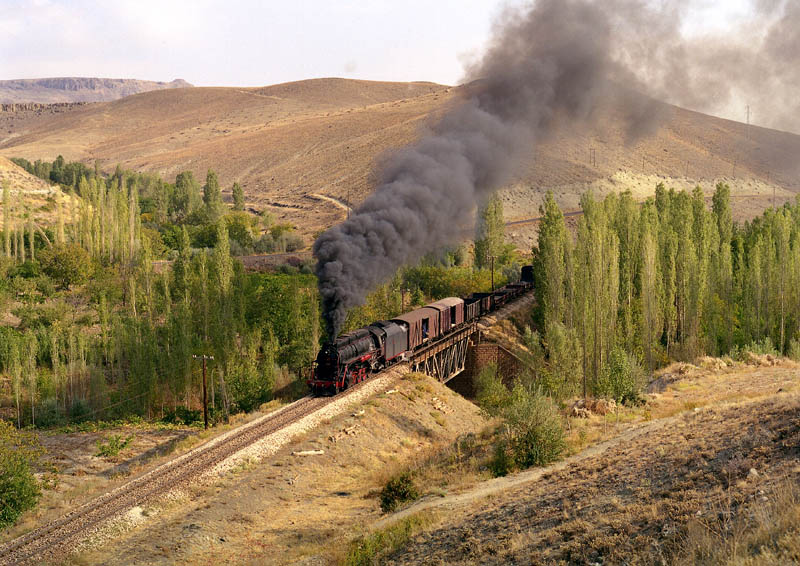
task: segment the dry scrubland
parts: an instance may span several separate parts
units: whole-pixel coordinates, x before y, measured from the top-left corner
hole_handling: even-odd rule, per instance
[[[357,204],[373,189],[383,156],[421,136],[437,116],[465,95],[465,87],[450,87],[429,83],[393,83],[332,79],[317,79],[258,88],[193,88],[149,92],[112,102],[91,104],[55,114],[0,113],[0,155],[52,160],[60,153],[68,160],[98,161],[108,170],[118,163],[133,170],[160,172],[167,179],[188,168],[200,179],[210,167],[219,173],[223,188],[239,180],[251,205],[272,210],[282,220],[293,222],[307,235],[341,220],[345,212],[320,196]],[[590,125],[579,130],[562,124],[534,150],[523,167],[520,180],[504,192],[508,220],[537,216],[541,195],[552,188],[564,210],[575,210],[578,197],[590,187],[599,193],[630,188],[639,199],[651,195],[658,180],[677,188],[699,184],[710,191],[718,179],[732,183],[735,215],[749,218],[771,204],[774,187],[777,197],[786,198],[799,190],[797,156],[800,152],[800,136],[746,125],[661,104],[662,127],[646,138],[628,139],[615,101],[606,101]],[[531,229],[511,228],[521,246],[530,242]],[[596,151],[590,163],[590,147]]]
[[[492,481],[458,497],[412,507],[405,514],[426,513],[435,523],[382,562],[389,564],[590,564],[650,564],[701,561],[714,564],[726,563],[733,553],[744,564],[787,564],[800,559],[796,542],[800,532],[798,487],[800,446],[800,379],[795,363],[753,358],[750,365],[732,365],[706,357],[701,363],[710,370],[678,363],[666,369],[651,386],[646,405],[641,408],[571,421],[571,427],[586,427],[599,420],[604,428],[578,435],[584,439],[613,437],[550,467]]]

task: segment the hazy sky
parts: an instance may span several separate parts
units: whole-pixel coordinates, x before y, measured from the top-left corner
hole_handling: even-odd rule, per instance
[[[398,81],[425,80],[454,85],[461,79],[464,61],[479,54],[489,37],[493,18],[507,4],[525,4],[524,0],[499,1],[495,0],[318,0],[263,1],[249,0],[0,0],[0,79],[31,78],[59,76],[88,76],[161,80],[184,79],[196,85],[256,86],[315,77],[331,76]],[[696,0],[687,24],[689,33],[724,27],[748,17],[748,0],[719,1]]]

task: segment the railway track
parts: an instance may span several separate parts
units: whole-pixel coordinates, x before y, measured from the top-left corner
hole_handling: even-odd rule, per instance
[[[370,379],[355,385],[334,396],[328,397],[307,396],[274,412],[208,441],[183,455],[171,460],[80,506],[65,515],[0,546],[0,566],[18,566],[46,564],[65,556],[80,542],[99,529],[103,524],[133,508],[182,486],[201,474],[211,470],[218,464],[261,439],[294,423],[333,402],[354,393],[375,380],[381,374],[377,374]],[[524,295],[493,314],[495,319],[504,318],[512,310],[533,299]],[[477,326],[484,329],[493,324],[493,320],[482,318]],[[405,363],[385,370],[391,372],[409,368]]]
[[[94,532],[105,522],[119,516],[133,507],[143,504],[157,496],[183,486],[191,479],[214,468],[217,464],[264,437],[285,427],[318,410],[331,402],[360,389],[356,386],[333,397],[316,397],[308,396],[259,419],[214,439],[88,502],[57,519],[5,544],[0,545],[0,566],[17,566],[47,563],[64,556],[81,541]]]

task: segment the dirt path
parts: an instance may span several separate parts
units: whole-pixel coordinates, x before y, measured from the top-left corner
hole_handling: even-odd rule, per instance
[[[397,513],[385,517],[375,523],[375,528],[381,528],[409,516],[426,510],[445,509],[449,511],[471,505],[477,501],[538,480],[553,473],[562,471],[575,464],[601,455],[609,449],[644,435],[649,434],[661,429],[675,421],[676,417],[655,420],[645,424],[637,425],[615,437],[591,446],[576,454],[549,466],[531,469],[517,474],[485,481],[469,491],[453,495],[442,497],[424,499]]]
[[[310,196],[315,198],[329,202],[333,204],[344,211],[348,215],[352,210],[352,208],[342,201],[335,198],[317,193],[311,193]]]

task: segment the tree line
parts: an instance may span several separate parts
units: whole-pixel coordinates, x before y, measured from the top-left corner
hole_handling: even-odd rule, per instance
[[[28,169],[54,182],[65,183],[47,204],[54,219],[49,227],[35,224],[22,194],[3,186],[3,227],[0,260],[0,308],[18,319],[15,325],[0,326],[0,406],[5,398],[18,426],[39,425],[140,415],[150,418],[190,414],[197,409],[199,369],[191,355],[201,353],[215,355],[209,374],[212,409],[220,415],[251,408],[272,397],[277,387],[294,382],[311,363],[319,337],[316,286],[308,268],[288,268],[277,274],[247,274],[233,257],[236,250],[259,243],[304,245],[293,236],[291,227],[245,212],[242,188],[235,184],[233,208],[223,202],[217,175],[210,170],[201,188],[190,172],[179,173],[174,184],[164,183],[160,178],[119,169],[107,177],[82,165],[65,164],[62,157],[45,167],[39,160]],[[155,258],[172,258],[172,264],[156,264]]]
[[[609,195],[600,202],[588,193],[581,198],[582,213],[574,236],[567,228],[562,212],[549,192],[544,202],[538,242],[533,251],[537,305],[534,315],[534,330],[529,336],[529,346],[543,367],[558,365],[551,373],[550,387],[574,394],[584,389],[606,394],[610,383],[624,368],[639,365],[650,371],[673,360],[691,360],[702,354],[727,355],[757,343],[759,348],[797,356],[800,350],[800,204],[789,204],[779,209],[768,209],[762,216],[740,226],[732,221],[729,186],[717,184],[709,211],[700,186],[690,192],[669,190],[659,183],[653,197],[638,205],[629,192]]]

